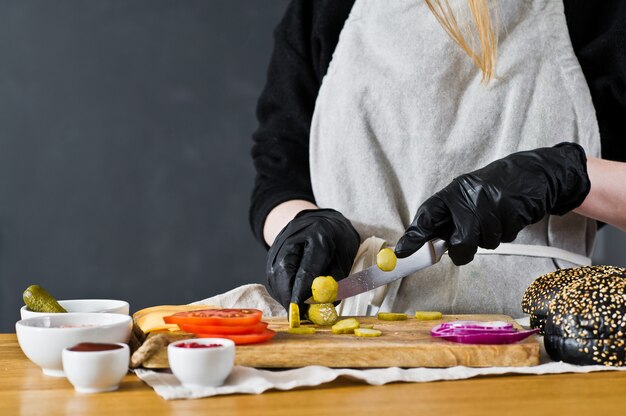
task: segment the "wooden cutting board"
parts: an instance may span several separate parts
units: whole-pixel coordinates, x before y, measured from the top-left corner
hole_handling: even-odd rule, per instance
[[[444,315],[442,320],[430,321],[422,321],[410,318],[404,321],[382,321],[374,317],[355,317],[362,324],[373,324],[375,328],[383,332],[382,336],[374,338],[363,338],[352,335],[336,335],[331,333],[330,327],[317,327],[317,333],[309,335],[299,335],[287,333],[288,324],[285,318],[266,319],[270,328],[278,332],[270,342],[237,347],[235,364],[261,368],[294,368],[312,365],[335,367],[373,368],[380,367],[449,367],[462,365],[472,367],[511,366],[531,366],[539,364],[540,348],[536,337],[530,337],[515,344],[497,345],[459,344],[431,337],[429,331],[435,325],[443,322],[457,320],[501,321],[514,322],[510,317],[502,315]],[[142,365],[147,368],[169,368],[166,348],[163,348]],[[184,339],[192,335],[181,333],[178,339]]]

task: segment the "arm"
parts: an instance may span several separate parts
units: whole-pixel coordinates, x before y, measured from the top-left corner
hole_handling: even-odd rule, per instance
[[[580,145],[572,143],[561,143],[555,146],[514,153],[475,171],[458,176],[448,185],[425,201],[418,209],[413,221],[397,244],[395,250],[398,257],[405,257],[413,253],[426,242],[436,237],[447,240],[450,246],[448,253],[452,261],[458,266],[472,261],[478,247],[494,249],[502,242],[512,242],[517,236],[518,232],[528,225],[539,221],[547,215],[562,215],[580,206],[588,195],[591,187],[587,171],[587,161],[584,150]]]
[[[298,211],[315,207],[309,172],[309,131],[317,94],[338,40],[339,34],[352,6],[353,0],[322,0],[310,1],[294,0],[290,4],[283,18],[274,32],[274,49],[268,69],[266,85],[258,102],[257,113],[259,126],[254,135],[252,154],[257,174],[252,195],[249,216],[251,226],[255,236],[261,243],[269,245],[277,234]],[[292,205],[293,200],[299,201]]]
[[[617,162],[590,157],[587,162],[587,167],[588,173],[591,183],[591,188],[589,193],[581,205],[574,211],[580,214],[615,226],[626,232],[626,163]]]
[[[314,200],[310,179],[308,157],[308,135],[315,101],[319,87],[319,83],[310,60],[311,55],[307,40],[311,35],[304,29],[309,26],[304,24],[310,17],[310,4],[294,1],[289,6],[284,17],[274,32],[274,49],[268,69],[266,85],[259,99],[257,110],[259,125],[253,136],[254,142],[252,153],[256,174],[250,209],[250,222],[255,238],[269,247],[280,230],[297,213],[287,201],[298,200],[312,204]],[[283,204],[287,206],[277,210],[273,217],[279,219],[265,225],[266,219],[273,210]]]
[[[316,205],[306,200],[291,200],[280,204],[272,209],[266,218],[263,230],[264,239],[267,245],[271,246],[279,233],[299,212],[309,209],[319,209]]]
[[[344,22],[352,5],[352,0],[326,0],[306,1],[294,0],[290,4],[285,16],[275,31],[275,46],[268,71],[267,84],[259,100],[257,111],[260,126],[255,133],[252,154],[257,173],[250,209],[250,220],[255,236],[269,248],[266,264],[267,283],[270,294],[287,308],[291,302],[301,304],[310,294],[312,281],[316,276],[329,274],[340,280],[348,274],[360,243],[359,235],[349,221],[340,213],[331,209],[318,209],[314,202],[309,169],[309,130],[321,81],[327,69]]]
[[[626,231],[626,164],[618,162],[626,162],[626,76],[626,57],[624,46],[626,42],[626,32],[623,28],[626,20],[626,8],[621,0],[609,0],[602,2],[583,2],[575,0],[564,0],[566,18],[573,47],[587,81],[595,108],[600,133],[602,154],[605,159],[589,158],[587,165],[588,174],[592,183],[590,192],[580,207],[574,212],[608,223]]]

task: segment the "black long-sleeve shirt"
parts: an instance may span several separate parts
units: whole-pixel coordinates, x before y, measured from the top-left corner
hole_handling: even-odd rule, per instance
[[[317,95],[338,41],[339,35],[355,0],[292,0],[282,20],[274,31],[274,49],[267,75],[267,82],[258,103],[257,114],[259,126],[253,136],[254,142],[252,154],[257,174],[250,207],[250,223],[255,237],[264,245],[263,228],[266,217],[275,206],[288,200],[299,199],[315,202],[312,190],[309,167],[309,132]],[[622,0],[591,1],[587,0],[564,0],[566,18],[573,47],[589,86],[599,125],[603,158],[626,162],[626,2]]]

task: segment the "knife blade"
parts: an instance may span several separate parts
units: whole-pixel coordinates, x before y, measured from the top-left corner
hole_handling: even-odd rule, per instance
[[[353,274],[338,282],[338,294],[336,300],[342,300],[368,291],[384,285],[411,274],[422,269],[430,266],[438,262],[443,254],[449,248],[445,240],[435,239],[430,241],[417,251],[408,257],[397,259],[396,267],[390,271],[384,271],[375,265]],[[304,302],[310,304],[315,303],[312,297]]]

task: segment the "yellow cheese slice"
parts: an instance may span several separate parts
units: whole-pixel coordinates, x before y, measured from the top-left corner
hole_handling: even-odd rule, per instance
[[[161,306],[155,306],[143,309],[134,313],[133,318],[136,325],[138,325],[145,334],[155,331],[164,330],[175,331],[179,330],[178,326],[174,324],[165,324],[162,318],[176,313],[204,309],[214,309],[214,306],[202,305],[163,305]]]

